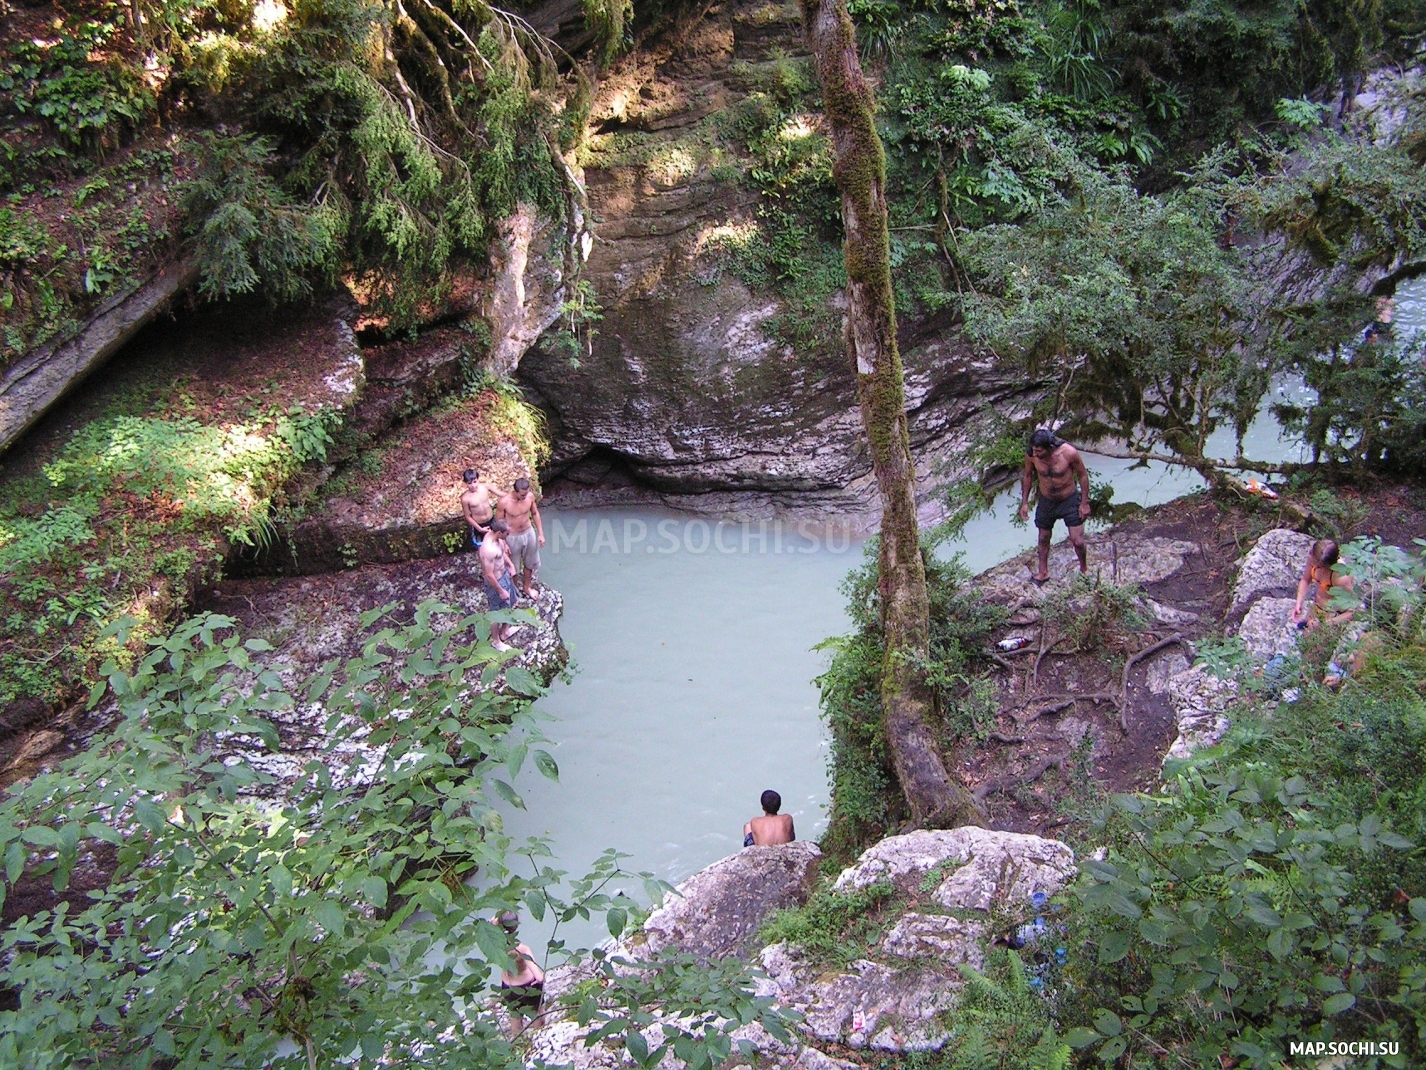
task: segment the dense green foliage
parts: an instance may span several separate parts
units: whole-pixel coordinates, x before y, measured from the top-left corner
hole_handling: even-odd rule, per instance
[[[868,540],[867,562],[843,581],[854,631],[846,637],[828,640],[821,647],[832,652],[829,668],[817,681],[832,740],[829,762],[832,801],[830,823],[822,845],[835,859],[849,858],[905,818],[886,746],[880,696],[882,645],[875,540]],[[942,561],[923,547],[930,605],[930,652],[923,669],[936,687],[939,722],[935,727],[947,749],[974,733],[977,703],[974,672],[993,628],[1003,620],[1004,610],[986,603],[962,588],[968,576],[958,560]]]
[[[0,623],[0,705],[25,695],[51,701],[70,696],[106,657],[128,658],[107,628],[121,617],[135,618],[137,639],[155,634],[197,583],[216,576],[230,544],[252,545],[271,538],[273,495],[302,464],[323,458],[340,414],[255,412],[249,422],[220,424],[156,413],[111,415],[82,425],[42,473],[22,483],[10,482],[11,495],[0,506],[0,588],[8,609]]]
[[[622,888],[652,878],[624,873],[610,851],[585,878],[566,883],[539,840],[516,845],[503,831],[498,804],[523,805],[509,783],[528,760],[549,778],[558,775],[526,703],[541,687],[526,669],[505,664],[488,642],[491,619],[427,603],[408,620],[373,629],[359,655],[286,689],[260,640],[242,641],[227,618],[203,616],[158,641],[131,676],[108,665],[109,726],[88,750],[27,783],[0,803],[0,842],[6,895],[49,884],[62,896],[81,861],[93,858],[112,874],[96,893],[32,912],[5,931],[6,981],[19,1006],[0,1012],[0,1061],[32,1068],[90,1065],[223,1067],[344,1065],[372,1067],[413,1060],[423,1066],[514,1067],[523,1063],[486,1002],[493,967],[508,966],[513,939],[488,919],[507,908],[567,920],[600,911],[618,936],[634,905]],[[785,1036],[768,999],[753,998],[745,967],[731,962],[711,971],[675,955],[633,975],[601,956],[602,985],[574,994],[578,1017],[621,1043],[644,1066],[658,1063],[639,1031],[658,1015],[669,1047],[696,1070],[709,1070],[728,1057],[731,1029],[754,1020]],[[279,744],[273,718],[313,702],[327,723],[320,748],[294,776],[277,780],[267,750]],[[388,605],[364,616],[365,627],[391,620]]]
[[[1215,672],[1238,677],[1243,693],[1229,739],[1173,771],[1165,793],[1116,799],[1092,834],[1113,844],[1106,860],[1086,862],[1069,938],[1070,956],[1060,995],[1065,1013],[1087,1023],[1070,1036],[1079,1045],[1098,1045],[1102,1057],[1171,1051],[1199,1065],[1226,1052],[1252,1066],[1277,1066],[1288,1040],[1367,1039],[1400,1043],[1399,1054],[1366,1064],[1397,1067],[1419,1066],[1426,1043],[1426,878],[1420,844],[1426,841],[1426,708],[1421,697],[1426,680],[1426,569],[1420,560],[1370,540],[1357,540],[1344,550],[1345,567],[1370,594],[1362,614],[1370,625],[1365,662],[1337,695],[1318,684],[1341,629],[1305,639],[1300,670],[1283,668],[1269,690],[1249,664],[1217,656]],[[1289,683],[1302,693],[1295,701],[1262,705]]]
[[[213,297],[259,290],[279,299],[304,295],[315,282],[346,274],[380,315],[402,329],[431,314],[459,274],[480,269],[496,224],[523,202],[562,219],[572,190],[560,154],[577,135],[585,84],[581,67],[562,73],[553,47],[518,17],[475,0],[445,8],[430,0],[404,6],[364,0],[307,0],[273,22],[256,22],[252,5],[173,0],[146,16],[145,33],[135,36],[129,9],[99,0],[57,18],[53,38],[15,41],[0,65],[0,115],[7,127],[7,152],[0,164],[0,194],[32,213],[49,197],[108,166],[106,156],[148,152],[161,143],[181,160],[181,174],[133,199],[142,214],[188,236],[203,273],[202,291]],[[95,271],[125,288],[143,279],[150,262],[121,252],[97,230],[44,209],[38,227],[0,221],[0,261],[15,291],[4,307],[9,357],[60,331],[93,303]],[[590,17],[613,18],[606,56],[623,43],[626,7],[594,5]],[[190,137],[184,119],[219,124],[221,133]]]

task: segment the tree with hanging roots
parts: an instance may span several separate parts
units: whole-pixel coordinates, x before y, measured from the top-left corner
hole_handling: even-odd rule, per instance
[[[813,54],[835,153],[833,177],[840,194],[844,226],[848,304],[845,333],[848,354],[856,366],[859,403],[883,507],[880,542],[879,585],[885,640],[881,679],[882,706],[889,751],[915,826],[944,827],[983,823],[983,816],[967,787],[947,770],[931,721],[934,695],[917,666],[929,654],[929,605],[916,510],[914,476],[905,413],[903,373],[897,343],[890,265],[884,151],[873,121],[874,97],[860,67],[854,28],[843,0],[801,0],[805,33]]]

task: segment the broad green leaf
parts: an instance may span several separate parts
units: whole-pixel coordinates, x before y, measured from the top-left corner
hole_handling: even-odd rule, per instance
[[[1129,951],[1132,943],[1130,934],[1122,932],[1113,932],[1108,935],[1100,945],[1098,959],[1101,964],[1109,964],[1117,962],[1125,958]]]
[[[282,898],[287,898],[291,896],[293,888],[293,875],[285,866],[279,865],[272,868],[269,872],[269,879],[278,896]]]
[[[559,769],[555,760],[546,750],[535,750],[534,755],[534,762],[539,772],[551,781],[558,782],[559,778]]]
[[[20,835],[23,841],[37,847],[45,848],[55,846],[58,842],[59,837],[55,830],[45,825],[32,825],[25,828]]]
[[[388,889],[387,882],[377,875],[371,875],[362,881],[361,888],[362,896],[375,907],[379,910],[386,907],[388,896]]]
[[[1065,1042],[1075,1049],[1082,1049],[1099,1042],[1102,1038],[1100,1034],[1092,1029],[1080,1026],[1070,1029],[1065,1036]]]
[[[328,934],[339,935],[345,930],[345,915],[340,905],[331,899],[323,898],[315,904],[312,911],[314,919]]]
[[[1356,1002],[1356,997],[1349,992],[1340,992],[1329,997],[1323,1004],[1323,1012],[1329,1016],[1341,1013],[1353,1007]]]
[[[504,799],[512,805],[520,809],[525,809],[525,804],[521,798],[507,782],[494,778],[493,783],[496,792]]]
[[[511,689],[520,694],[531,697],[536,697],[544,693],[544,687],[536,677],[527,669],[519,665],[510,665],[505,670],[505,682]]]
[[[644,1065],[648,1059],[649,1051],[647,1043],[641,1033],[632,1030],[626,1035],[625,1045],[630,1054],[640,1065]]]

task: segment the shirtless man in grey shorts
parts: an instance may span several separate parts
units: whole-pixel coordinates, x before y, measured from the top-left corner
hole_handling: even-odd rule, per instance
[[[507,542],[515,570],[521,573],[522,591],[527,598],[532,596],[532,587],[541,562],[539,550],[545,543],[542,522],[535,497],[531,492],[529,480],[522,477],[515,481],[512,492],[500,497],[497,504],[497,514],[508,523],[510,530]]]
[[[1039,428],[1032,434],[1022,473],[1022,499],[1019,516],[1025,521],[1029,516],[1029,495],[1032,484],[1038,475],[1038,498],[1035,519],[1038,535],[1037,554],[1039,570],[1032,575],[1032,581],[1041,585],[1049,579],[1048,560],[1055,521],[1062,519],[1066,525],[1070,541],[1079,560],[1081,573],[1087,573],[1087,552],[1082,525],[1090,513],[1088,472],[1080,455],[1074,446],[1061,441],[1049,429]]]

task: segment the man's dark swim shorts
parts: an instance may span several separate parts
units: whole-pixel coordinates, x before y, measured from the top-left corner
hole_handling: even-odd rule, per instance
[[[538,981],[519,985],[511,985],[501,982],[501,995],[511,1011],[538,1013],[542,998],[543,982]]]
[[[482,577],[483,585],[487,595],[490,610],[506,609],[513,608],[516,604],[517,598],[511,577],[508,573],[500,578],[500,586],[498,590]]]
[[[1080,515],[1081,493],[1077,489],[1069,497],[1062,499],[1052,499],[1040,495],[1035,512],[1035,526],[1043,530],[1052,530],[1056,520],[1063,520],[1068,528],[1081,526],[1084,522]]]

